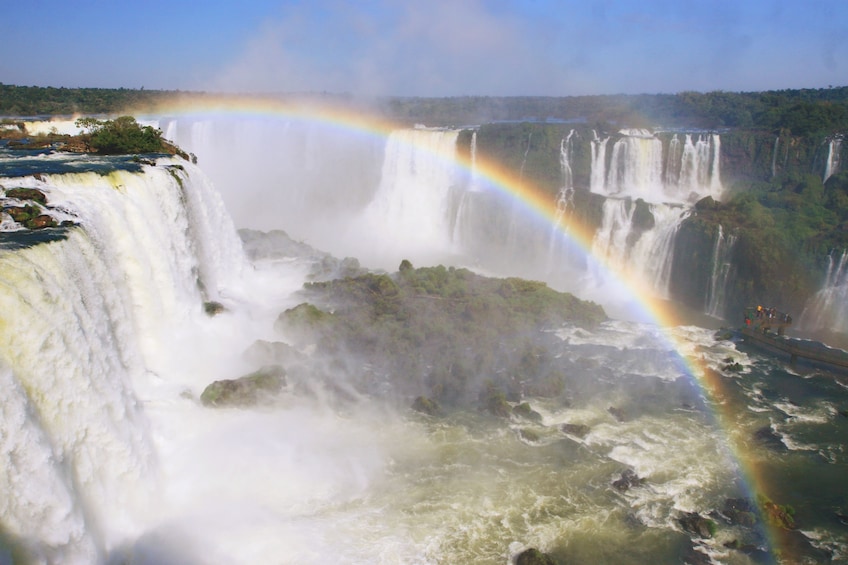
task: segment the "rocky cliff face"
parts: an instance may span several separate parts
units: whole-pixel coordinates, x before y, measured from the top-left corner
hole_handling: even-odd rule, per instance
[[[692,211],[680,225],[674,238],[668,289],[669,297],[693,308],[734,321],[736,312],[751,304],[762,303],[799,313],[824,281],[828,255],[847,243],[848,184],[840,164],[848,162],[848,147],[839,135],[798,137],[783,133],[747,130],[722,131],[711,142],[706,132],[621,132],[602,124],[503,123],[485,125],[462,133],[457,140],[461,150],[469,151],[473,142],[476,156],[497,161],[555,198],[565,188],[573,190],[574,213],[589,229],[601,229],[604,201],[610,197],[627,197],[627,167],[647,167],[645,154],[627,163],[612,149],[626,135],[641,137],[663,155],[646,175],[649,181],[664,185],[665,195],[672,194]],[[691,146],[720,142],[718,163],[705,152],[700,158],[702,170],[719,177],[720,190],[708,186],[711,180],[684,170],[689,165],[681,155],[684,139]],[[650,210],[640,209],[638,226],[631,226],[636,238],[651,223]],[[688,193],[683,178],[688,173],[694,190]],[[626,180],[615,186],[609,185],[613,177]],[[695,204],[706,190],[711,196]],[[606,183],[606,195],[599,187],[599,180]]]

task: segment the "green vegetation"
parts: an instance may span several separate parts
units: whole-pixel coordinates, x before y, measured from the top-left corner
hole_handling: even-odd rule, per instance
[[[113,120],[100,120],[90,117],[77,119],[76,125],[85,131],[80,137],[93,151],[102,154],[122,154],[168,152],[161,131],[150,126],[142,126],[131,116],[122,116]]]
[[[740,182],[733,186],[731,195],[724,204],[705,199],[696,206],[696,213],[684,222],[676,241],[676,256],[686,257],[672,272],[672,285],[676,290],[676,297],[697,307],[705,294],[712,267],[711,254],[719,225],[736,239],[731,260],[735,270],[728,293],[730,311],[741,311],[747,305],[764,302],[780,305],[788,311],[799,312],[807,298],[818,289],[827,259],[833,249],[848,249],[848,172],[842,172],[829,178],[825,184],[817,175],[792,171],[769,182],[757,181]]]
[[[163,139],[161,131],[151,126],[141,126],[133,116],[126,115],[110,120],[101,120],[91,117],[78,118],[75,123],[83,132],[75,136],[64,134],[52,133],[32,135],[27,135],[24,123],[0,129],[0,139],[6,140],[8,149],[40,149],[49,148],[61,151],[76,152],[92,152],[104,155],[120,155],[154,153],[176,154],[189,161],[190,156],[169,142]],[[181,185],[182,181],[175,172],[170,172]],[[191,156],[192,162],[197,160]]]
[[[593,326],[606,319],[601,307],[552,290],[543,283],[514,278],[496,279],[479,276],[465,269],[438,267],[414,269],[407,261],[395,275],[371,273],[334,281],[306,284],[305,293],[310,301],[281,314],[277,327],[302,346],[313,344],[337,366],[346,366],[363,388],[378,387],[380,382],[389,381],[398,393],[410,397],[421,396],[441,404],[478,403],[485,409],[500,416],[510,413],[505,401],[526,394],[545,394],[556,396],[566,391],[565,374],[550,348],[559,341],[550,331],[568,323]],[[419,410],[427,412],[423,399]]]
[[[84,114],[112,114],[124,112],[131,108],[137,111],[153,109],[156,105],[181,94],[179,92],[137,89],[72,88],[35,87],[8,85],[0,83],[0,115],[11,116],[38,116]]]
[[[574,186],[573,205],[564,221],[577,221],[589,231],[601,225],[603,197],[588,191],[591,169],[591,140],[595,134],[616,140],[622,127],[702,128],[721,132],[721,178],[727,190],[722,203],[703,203],[677,234],[671,285],[674,298],[701,309],[711,271],[711,253],[719,226],[736,237],[728,312],[751,301],[765,301],[795,312],[820,284],[827,255],[834,249],[848,249],[848,172],[838,173],[822,183],[829,139],[848,130],[848,85],[833,88],[730,93],[726,92],[558,97],[385,98],[357,110],[375,112],[398,123],[440,125],[484,124],[461,131],[457,150],[468,153],[472,134],[477,133],[477,157],[510,170],[516,178],[555,197],[563,184],[559,149],[574,129],[569,161]],[[0,116],[117,112],[130,107],[149,110],[178,100],[221,99],[215,94],[116,89],[60,89],[0,85]],[[88,147],[74,148],[75,139],[10,140],[9,148],[23,142],[28,147],[64,145],[66,150],[94,150],[104,153],[138,153],[163,150],[160,133],[143,128],[126,116],[105,122],[89,118]],[[649,230],[654,219],[644,202],[635,201],[634,227]],[[389,282],[387,288],[374,290],[386,314],[395,309]],[[0,135],[10,139],[22,136],[18,119],[6,119]],[[344,96],[305,96],[306,99],[351,104]],[[483,307],[474,299],[462,307],[469,313]],[[658,133],[666,149],[674,133]],[[545,388],[556,389],[558,379],[549,379]],[[277,95],[274,100],[296,100],[291,95]],[[848,155],[842,148],[842,169]]]
[[[279,393],[286,383],[286,375],[284,369],[278,366],[268,366],[240,378],[215,381],[206,387],[200,398],[202,405],[212,407],[244,407],[251,406],[268,399]]]
[[[751,128],[773,131],[784,130],[798,136],[848,130],[848,86],[832,88],[769,91],[765,92],[684,92],[673,94],[605,95],[557,97],[495,97],[473,96],[441,98],[394,97],[377,100],[372,109],[390,119],[405,123],[425,123],[432,126],[477,124],[499,122],[527,122],[550,121],[588,124],[609,123],[629,127],[647,127],[659,124],[666,127],[730,128]],[[177,100],[221,97],[213,93],[131,89],[65,88],[16,86],[0,84],[0,115],[21,116],[122,113],[130,110],[148,112]],[[308,98],[338,103],[349,103],[348,97],[315,94]],[[276,99],[292,99],[292,95],[279,94]]]
[[[741,311],[747,304],[765,301],[799,313],[808,297],[818,289],[830,252],[848,248],[848,172],[843,171],[822,182],[833,128],[813,119],[817,114],[813,112],[803,128],[789,123],[783,124],[804,131],[819,131],[804,136],[794,135],[786,128],[778,131],[736,130],[721,133],[721,179],[726,190],[721,204],[708,198],[696,205],[696,213],[686,220],[675,238],[675,259],[672,266],[671,290],[673,298],[701,310],[712,274],[713,251],[719,226],[736,241],[731,259],[733,270],[727,289],[727,312]],[[622,135],[610,124],[583,125],[527,122],[488,124],[476,128],[476,157],[506,168],[520,181],[546,192],[553,201],[562,186],[561,145],[570,138],[569,164],[573,186],[572,205],[564,222],[576,221],[590,231],[600,227],[604,197],[589,192],[592,171],[590,143],[594,136],[609,137],[608,149]],[[647,203],[635,199],[632,218],[633,234],[653,227],[654,218]],[[461,152],[469,150],[472,130],[462,131],[458,143]],[[667,155],[674,132],[657,133]],[[841,160],[846,163],[848,154],[843,146]]]
[[[762,493],[757,496],[757,502],[766,521],[772,525],[785,530],[792,530],[796,528],[795,519],[794,520],[795,511],[793,507],[789,505],[782,505],[775,503]]]
[[[653,126],[703,128],[750,128],[774,131],[785,130],[795,135],[809,135],[815,133],[830,133],[848,128],[848,87],[741,93],[716,91],[706,93],[686,92],[675,94],[608,95],[559,97],[509,97],[393,98],[387,101],[385,112],[394,119],[438,125],[457,125],[502,122],[562,121],[585,124],[610,123],[627,127],[649,127]]]

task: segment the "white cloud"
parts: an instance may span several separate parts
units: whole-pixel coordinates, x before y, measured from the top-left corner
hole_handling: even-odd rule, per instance
[[[379,11],[354,11],[344,6],[322,11],[322,16],[301,10],[288,12],[285,18],[266,22],[245,47],[224,68],[211,86],[217,90],[348,91],[367,94],[414,94],[421,95],[530,93],[555,82],[555,65],[540,47],[541,33],[537,38],[524,20],[494,13],[480,1],[433,0],[429,2],[381,3]]]
[[[833,75],[846,51],[834,32],[817,36],[805,25],[796,26],[807,33],[805,41],[784,32],[785,20],[794,20],[780,11],[781,4],[742,9],[731,1],[698,6],[657,0],[636,6],[611,3],[538,2],[536,12],[525,10],[529,3],[506,0],[438,0],[420,1],[365,0],[356,3],[326,0],[299,4],[263,24],[228,62],[207,88],[234,91],[317,91],[428,96],[463,95],[557,95],[725,89],[757,89],[760,77],[768,77],[766,88],[780,88],[780,77],[769,76],[783,73],[785,87],[818,86],[839,80],[833,77],[821,78],[817,66]],[[785,62],[801,55],[815,58],[814,64],[788,69]]]

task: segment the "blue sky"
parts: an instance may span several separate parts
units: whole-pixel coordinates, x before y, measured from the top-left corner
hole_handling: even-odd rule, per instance
[[[567,95],[727,90],[737,91],[848,86],[848,0],[370,0],[352,1],[330,0],[188,0],[1,0],[0,5],[3,45],[0,55],[0,82],[17,85],[111,87],[249,92],[289,92],[318,91],[411,96],[502,95]]]

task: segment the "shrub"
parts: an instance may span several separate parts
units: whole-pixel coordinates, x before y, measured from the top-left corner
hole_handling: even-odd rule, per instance
[[[113,120],[100,121],[94,118],[82,118],[75,121],[78,127],[89,130],[83,137],[85,141],[91,149],[100,154],[156,153],[165,151],[161,131],[150,126],[140,126],[132,116],[122,116]]]

